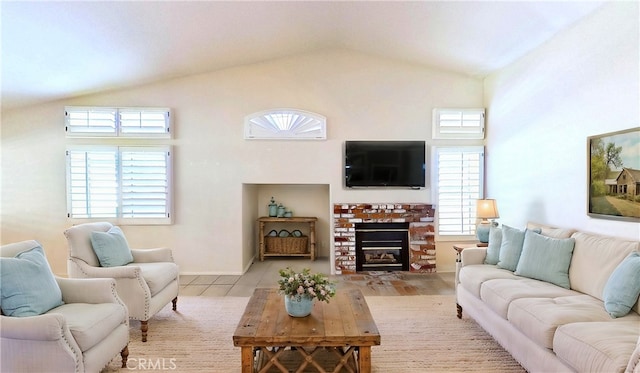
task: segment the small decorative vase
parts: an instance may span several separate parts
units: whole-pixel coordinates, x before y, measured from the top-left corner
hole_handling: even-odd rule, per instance
[[[285,211],[286,210],[285,207],[281,204],[280,203],[277,209],[277,217],[284,217]]]
[[[293,317],[303,317],[307,316],[311,314],[315,298],[310,298],[307,296],[300,295],[292,296],[288,295],[284,295],[284,301],[286,310],[289,315]]]
[[[277,215],[277,209],[278,207],[273,197],[271,197],[270,204],[268,205],[269,213],[269,217],[276,217]]]

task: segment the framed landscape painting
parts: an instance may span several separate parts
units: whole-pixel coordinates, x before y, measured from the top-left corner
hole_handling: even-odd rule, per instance
[[[640,222],[640,127],[625,130],[588,137],[588,215],[593,217]]]

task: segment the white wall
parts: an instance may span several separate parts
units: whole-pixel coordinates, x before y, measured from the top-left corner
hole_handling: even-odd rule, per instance
[[[331,204],[341,202],[432,202],[429,188],[418,191],[406,190],[375,191],[345,190],[342,185],[342,145],[346,139],[429,139],[432,107],[462,106],[477,107],[482,105],[482,80],[434,70],[425,67],[341,50],[328,50],[198,75],[120,91],[110,92],[2,112],[2,159],[1,242],[6,243],[27,239],[36,239],[42,242],[55,273],[66,274],[67,245],[62,233],[70,224],[66,218],[64,149],[67,143],[63,129],[63,109],[65,105],[120,106],[159,106],[172,108],[175,122],[174,140],[175,224],[170,226],[124,226],[124,231],[132,247],[171,247],[182,273],[241,273],[249,264],[255,249],[255,218],[266,211],[259,185],[270,184],[317,185],[329,190],[329,205],[319,211],[307,211],[318,216],[327,216]],[[328,137],[327,141],[243,141],[243,117],[254,112],[277,107],[292,107],[319,113],[327,117]],[[320,240],[329,242],[328,230]],[[274,195],[278,199],[286,200],[284,195]]]
[[[635,239],[640,238],[640,224],[636,223],[592,218],[587,215],[587,137],[640,126],[639,85],[640,80],[638,2],[611,2],[572,28],[511,66],[486,79],[485,99],[488,110],[487,155],[487,196],[498,200],[501,223],[522,228],[528,220]]]

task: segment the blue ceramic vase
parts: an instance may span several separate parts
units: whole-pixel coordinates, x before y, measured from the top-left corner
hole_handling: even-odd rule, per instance
[[[315,298],[311,298],[307,296],[302,295],[298,295],[294,296],[284,295],[284,301],[286,310],[289,315],[293,317],[303,317],[307,316],[311,314]]]

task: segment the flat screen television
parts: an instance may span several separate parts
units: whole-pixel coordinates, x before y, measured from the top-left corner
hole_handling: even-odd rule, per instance
[[[416,189],[425,186],[426,153],[425,152],[425,141],[345,141],[345,147],[344,168],[345,186],[349,188],[360,187],[403,187]]]

